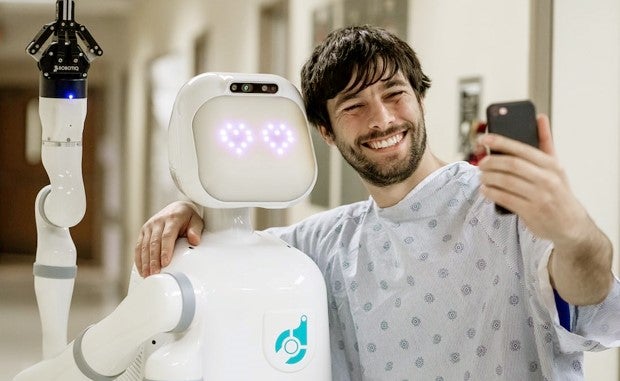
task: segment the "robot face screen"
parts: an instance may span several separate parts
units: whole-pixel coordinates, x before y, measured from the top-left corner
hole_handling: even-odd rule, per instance
[[[285,97],[258,95],[231,96],[224,95],[211,98],[198,109],[192,121],[193,134],[197,149],[198,172],[200,181],[206,192],[214,198],[224,202],[264,202],[293,200],[304,194],[314,181],[315,169],[313,152],[305,116],[296,103]]]

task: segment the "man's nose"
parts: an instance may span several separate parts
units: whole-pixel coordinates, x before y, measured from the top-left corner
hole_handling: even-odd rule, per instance
[[[370,103],[371,110],[369,122],[369,128],[374,129],[385,129],[391,126],[394,122],[396,118],[393,111],[381,100],[376,100]]]

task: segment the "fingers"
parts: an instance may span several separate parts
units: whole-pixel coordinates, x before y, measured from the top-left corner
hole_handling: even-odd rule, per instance
[[[159,272],[161,268],[161,264],[159,259],[161,228],[153,221],[149,220],[141,229],[138,240],[135,247],[135,257],[136,267],[141,276],[145,277]]]
[[[202,219],[197,214],[193,214],[190,219],[189,224],[187,230],[187,236],[188,242],[192,245],[199,245],[202,232],[204,227],[204,223]]]
[[[492,151],[497,151],[506,154],[521,157],[527,159],[540,165],[545,165],[548,161],[550,157],[555,158],[556,155],[552,137],[550,123],[548,117],[544,114],[540,114],[537,118],[537,127],[539,143],[538,149],[525,143],[496,134],[490,133],[481,135],[478,139],[478,143],[486,147]]]
[[[142,242],[143,242],[145,238],[145,234],[143,230],[141,230],[138,239],[134,248],[134,261],[137,269],[140,275],[144,277],[145,276],[143,272],[142,265]]]
[[[140,232],[138,241],[135,246],[134,253],[136,267],[141,276],[145,277],[150,275],[150,254],[149,245],[151,238],[151,229],[147,222],[143,227]]]
[[[527,144],[495,134],[490,134],[480,137],[480,143],[485,145],[494,151],[498,151],[502,153],[485,157],[479,164],[481,171],[481,181],[483,194],[491,200],[509,209],[522,216],[533,213],[538,209],[545,206],[543,200],[550,200],[559,196],[557,192],[565,192],[568,188],[568,183],[565,175],[556,157],[548,118],[544,115],[540,115],[537,119],[539,140],[539,150]]]
[[[159,273],[162,267],[161,259],[162,247],[162,233],[165,226],[160,225],[155,223],[151,231],[150,240],[148,244],[148,263],[149,275],[155,274]],[[143,265],[144,268],[144,262]]]
[[[165,226],[161,234],[161,240],[158,249],[159,257],[160,261],[159,265],[161,266],[158,270],[169,265],[172,259],[175,245],[177,238],[182,236],[186,236],[189,244],[195,246],[199,245],[204,224],[202,219],[195,213],[190,216],[188,224],[179,225],[179,223],[184,223],[183,219],[178,220],[174,219],[165,221]],[[151,249],[155,249],[157,245],[152,243]]]
[[[541,192],[547,192],[557,186],[553,181],[554,177],[549,177],[546,171],[542,168],[528,161],[517,157],[505,155],[496,155],[492,158],[485,158],[480,162],[481,174],[481,182],[484,186],[483,193],[488,198],[503,206],[507,207],[516,212],[520,210],[519,205],[528,202],[535,202],[540,199]]]
[[[203,227],[203,221],[190,204],[182,202],[177,202],[170,205],[155,215],[144,224],[140,232],[134,251],[136,266],[141,276],[145,277],[149,275],[159,273],[162,268],[170,264],[173,254],[176,241],[178,237],[187,236],[190,244],[194,245],[198,245]]]
[[[539,141],[539,146],[540,150],[552,156],[556,156],[555,149],[553,142],[550,123],[548,117],[544,114],[540,114],[537,118],[538,131]]]
[[[536,164],[542,166],[548,165],[550,161],[550,156],[549,154],[527,144],[498,134],[489,133],[479,137],[479,142],[491,151],[501,152],[503,154],[518,157]]]

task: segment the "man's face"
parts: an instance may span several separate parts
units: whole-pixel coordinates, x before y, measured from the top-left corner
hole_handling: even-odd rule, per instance
[[[410,84],[399,70],[393,77],[383,79],[372,85],[363,89],[355,89],[340,93],[326,103],[334,134],[329,135],[324,128],[320,129],[327,141],[335,144],[347,162],[368,182],[377,186],[387,186],[404,181],[417,169],[426,147],[426,134],[422,108]]]

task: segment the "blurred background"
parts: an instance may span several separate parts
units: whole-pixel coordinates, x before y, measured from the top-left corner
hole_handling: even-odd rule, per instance
[[[394,31],[413,46],[433,83],[424,103],[430,147],[445,161],[464,160],[470,155],[470,136],[484,120],[484,109],[491,102],[531,98],[551,119],[558,153],[575,192],[617,248],[619,236],[620,59],[620,2],[614,0],[583,1],[579,0],[460,0],[163,0],[76,0],[75,21],[87,26],[105,53],[91,64],[88,86],[88,113],[85,125],[83,169],[87,196],[87,215],[71,232],[78,249],[78,275],[71,312],[70,341],[80,330],[111,312],[126,293],[138,231],[147,218],[173,200],[181,198],[168,175],[166,137],[167,124],[177,90],[191,77],[205,71],[267,72],[282,75],[299,86],[299,70],[317,42],[335,27],[366,23],[376,24]],[[40,161],[40,137],[37,105],[39,73],[35,62],[24,50],[43,25],[55,20],[55,0],[0,0],[0,222],[0,350],[0,379],[8,379],[40,358],[40,329],[31,275],[37,245],[33,205],[37,192],[49,182]],[[254,210],[255,228],[291,223],[314,212],[368,197],[355,174],[337,154],[317,139],[315,143],[320,175],[312,195],[302,204],[285,211]],[[587,380],[620,381],[618,350],[586,355]]]

